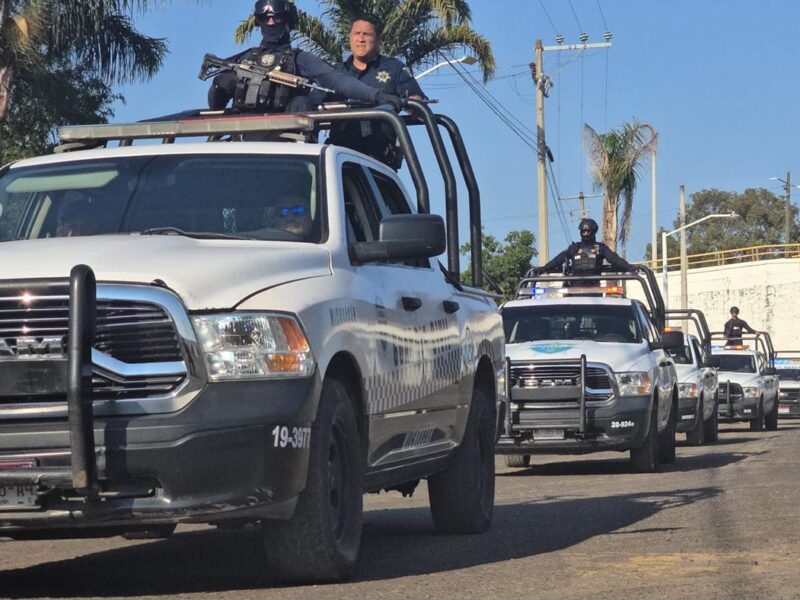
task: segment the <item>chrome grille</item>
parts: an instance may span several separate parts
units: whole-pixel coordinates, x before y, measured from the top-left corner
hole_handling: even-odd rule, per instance
[[[578,386],[580,382],[580,367],[569,365],[538,365],[534,363],[512,363],[509,377],[512,388],[529,389],[565,386]],[[613,395],[613,386],[608,372],[600,367],[586,366],[586,399],[592,401],[606,401]]]
[[[789,389],[780,389],[780,399],[789,402],[800,402],[800,388],[791,388]]]

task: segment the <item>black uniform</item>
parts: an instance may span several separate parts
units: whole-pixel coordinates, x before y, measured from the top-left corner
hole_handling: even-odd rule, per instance
[[[396,147],[396,137],[393,130],[387,124],[378,124],[368,121],[360,122],[345,122],[334,125],[329,139],[330,143],[350,148],[378,159],[395,169],[399,169],[402,163],[402,157]],[[426,97],[410,69],[400,60],[379,54],[374,60],[369,62],[366,69],[361,70],[356,67],[352,56],[337,68],[356,78],[360,81],[384,93],[406,98],[413,96]],[[318,98],[312,93],[312,104]]]
[[[634,272],[638,269],[626,261],[602,243],[594,241],[583,241],[573,243],[566,249],[545,265],[533,270],[542,273],[557,271],[566,265],[565,274],[576,276],[587,275],[601,275],[604,260],[619,271],[628,272]],[[586,285],[597,285],[598,281],[586,281]]]
[[[737,317],[734,317],[727,321],[724,327],[724,333],[727,340],[727,345],[742,345],[743,341],[741,337],[744,331],[753,334],[758,333],[749,326],[747,322]]]
[[[333,89],[344,97],[372,104],[377,103],[382,90],[366,85],[341,69],[337,69],[315,55],[305,51],[292,49],[288,37],[277,44],[270,44],[264,40],[260,46],[238,54],[228,59],[232,62],[238,62],[243,58],[251,59],[265,66],[279,67],[282,71],[304,77],[321,86]],[[306,112],[312,108],[306,91],[265,81],[261,90],[258,107],[252,112]],[[233,72],[225,72],[215,77],[208,95],[209,107],[214,110],[224,109],[230,100],[234,99],[234,107],[241,109],[243,104],[245,88]]]

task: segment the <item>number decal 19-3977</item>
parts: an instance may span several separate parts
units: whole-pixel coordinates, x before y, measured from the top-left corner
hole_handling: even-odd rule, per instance
[[[276,426],[272,431],[274,447],[299,449],[310,448],[311,427],[298,427]]]

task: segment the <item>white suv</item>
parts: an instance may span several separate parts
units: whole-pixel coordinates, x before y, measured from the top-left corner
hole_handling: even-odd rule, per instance
[[[507,465],[521,467],[530,464],[530,455],[538,453],[583,453],[610,450],[629,451],[634,469],[641,471],[655,471],[660,463],[669,463],[675,460],[675,432],[678,410],[678,381],[675,365],[666,350],[684,346],[683,334],[676,332],[663,334],[663,304],[651,272],[647,276],[614,274],[603,276],[609,280],[637,280],[650,289],[647,296],[652,303],[649,307],[637,300],[624,297],[621,287],[569,288],[570,278],[543,277],[522,281],[519,292],[520,299],[508,302],[501,308],[505,331],[508,367],[507,386],[508,409],[505,428],[497,447],[498,454],[505,454]],[[561,283],[562,287],[537,287],[549,283]]]
[[[447,246],[458,270],[457,218],[415,213],[397,174],[383,164],[345,148],[311,143],[261,142],[212,143],[223,136],[296,133],[312,135],[335,120],[382,119],[395,127],[410,166],[421,213],[427,211],[427,188],[403,119],[382,109],[319,114],[233,117],[206,114],[168,122],[62,128],[67,152],[18,162],[0,172],[0,475],[0,536],[19,538],[105,535],[142,530],[168,535],[177,523],[260,524],[271,567],[279,579],[311,581],[338,580],[354,572],[362,534],[362,493],[393,489],[410,496],[419,480],[426,477],[434,523],[442,532],[475,533],[487,530],[492,518],[494,491],[494,443],[504,361],[502,325],[492,296],[459,283],[459,273],[445,270],[434,258]],[[177,136],[211,136],[211,143],[171,144]],[[414,117],[432,124],[437,117],[419,103]],[[142,138],[162,138],[164,145],[128,145]],[[123,140],[121,147],[90,149],[114,139]],[[456,150],[463,168],[469,165],[461,143]],[[446,122],[455,141],[461,141],[454,123]]]

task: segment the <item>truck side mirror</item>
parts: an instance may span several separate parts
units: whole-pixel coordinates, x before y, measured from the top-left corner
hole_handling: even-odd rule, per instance
[[[665,332],[662,336],[661,347],[665,350],[677,350],[685,346],[685,340],[683,332],[679,331],[671,331],[669,332]]]
[[[778,371],[774,368],[769,367],[765,369],[763,374],[767,376],[774,376],[778,375]]]
[[[707,368],[713,368],[718,369],[721,365],[721,360],[717,357],[711,356],[707,356],[703,362],[702,367]]]
[[[439,215],[421,214],[390,215],[380,222],[379,242],[359,242],[351,246],[353,258],[360,263],[387,261],[402,261],[431,258],[443,254],[446,249],[446,231],[443,219]]]

